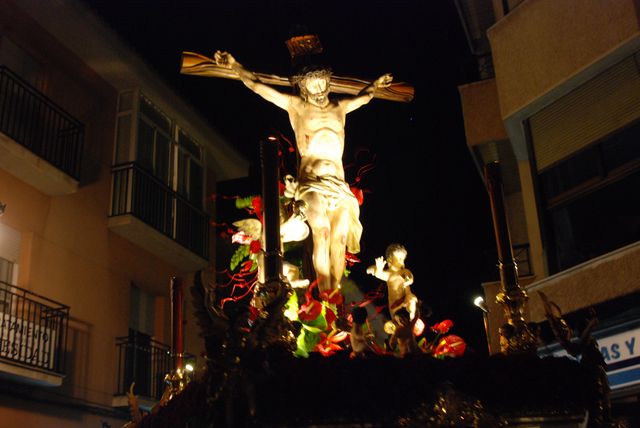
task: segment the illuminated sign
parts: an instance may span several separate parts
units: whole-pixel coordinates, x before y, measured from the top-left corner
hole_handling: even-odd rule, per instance
[[[613,390],[640,383],[640,327],[613,334],[607,335],[607,331],[594,332],[594,336],[597,340],[602,355],[607,365],[606,369],[611,389]],[[568,356],[567,352],[556,343],[549,346],[539,348],[539,355],[544,356],[551,355],[557,357],[561,357]]]
[[[611,388],[614,389],[628,386],[640,382],[640,328],[639,328],[608,336],[598,337],[597,339],[600,350],[607,364],[607,372]]]

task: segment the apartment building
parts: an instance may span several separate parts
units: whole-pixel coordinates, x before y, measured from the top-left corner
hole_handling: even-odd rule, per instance
[[[244,159],[207,124],[98,18],[77,1],[0,0],[0,396],[1,426],[76,427],[116,427],[128,417],[123,394],[134,380],[143,405],[150,406],[163,390],[162,379],[171,366],[169,281],[173,276],[185,279],[213,260],[214,238],[208,220],[213,208],[206,197],[214,191],[216,182],[246,176],[248,165]],[[202,348],[191,313],[186,310],[185,350],[198,356]]]
[[[636,0],[553,0],[489,1],[457,2],[472,45],[485,67],[484,79],[460,87],[467,143],[480,170],[484,164],[495,161],[501,162],[506,206],[516,256],[519,260],[521,284],[529,293],[528,318],[538,324],[546,319],[538,291],[542,291],[563,310],[576,329],[586,315],[587,308],[595,307],[601,321],[595,333],[607,365],[614,397],[631,402],[637,399],[640,371],[637,346],[640,339],[640,191],[640,3]],[[502,310],[494,301],[500,284],[488,282],[483,285],[489,309],[489,333],[492,350],[498,352],[498,328],[503,323]],[[559,351],[552,346],[540,348],[546,353]]]

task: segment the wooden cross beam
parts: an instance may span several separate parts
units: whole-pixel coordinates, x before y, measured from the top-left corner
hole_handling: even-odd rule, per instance
[[[189,52],[183,52],[182,56],[181,73],[183,74],[232,79],[239,80],[236,74],[232,71],[216,64],[215,60],[200,54]],[[389,87],[376,90],[373,97],[377,98],[392,101],[408,103],[412,101],[414,96],[414,89],[411,85],[401,82],[393,82]],[[332,92],[346,94],[355,95],[372,82],[356,78],[331,75],[330,89]],[[255,73],[261,82],[269,85],[280,86],[292,86],[288,78],[270,74],[259,73]]]

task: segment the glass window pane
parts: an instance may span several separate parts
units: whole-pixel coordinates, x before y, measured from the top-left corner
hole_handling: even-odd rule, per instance
[[[145,99],[141,97],[140,104],[140,112],[155,125],[155,126],[169,134],[171,129],[171,125],[169,119],[165,116]]]
[[[124,163],[130,161],[129,157],[129,153],[131,129],[131,116],[129,115],[119,117],[117,127],[117,135],[115,164]]]
[[[200,148],[196,142],[185,133],[181,130],[178,136],[178,142],[186,151],[192,155],[195,159],[200,160]]]
[[[189,168],[189,156],[181,150],[178,150],[178,158],[177,185],[177,192],[183,196],[188,197]]]
[[[200,209],[202,209],[203,193],[203,176],[202,167],[196,163],[192,161],[190,167],[190,175],[189,198],[190,202],[195,206]]]
[[[551,269],[554,273],[640,240],[640,192],[634,191],[640,187],[640,173],[636,173],[625,178],[562,206],[548,211],[554,246],[552,265]]]
[[[604,161],[606,166],[609,171],[623,165],[633,162],[637,162],[640,158],[640,122],[627,128],[604,141],[602,145]]]
[[[159,178],[165,183],[168,183],[169,173],[170,141],[168,137],[161,133],[157,133],[156,138],[155,167],[154,174]]]
[[[137,160],[139,164],[150,171],[153,171],[154,153],[154,135],[155,133],[153,128],[143,120],[139,120],[138,125],[137,152],[136,160]]]
[[[573,157],[564,161],[559,164],[544,171],[540,175],[544,192],[547,198],[552,198],[570,190],[589,180],[597,177],[601,175],[600,159],[598,146],[593,146],[588,149],[577,154]]]
[[[10,261],[0,257],[0,281],[8,284],[12,284],[14,263]]]

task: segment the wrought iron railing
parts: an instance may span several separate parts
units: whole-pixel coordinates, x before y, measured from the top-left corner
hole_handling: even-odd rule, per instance
[[[164,392],[165,386],[164,379],[166,374],[175,368],[175,359],[169,346],[153,340],[149,336],[136,332],[130,332],[129,336],[115,338],[118,356],[118,362],[116,396],[126,395],[132,383],[135,383],[134,391],[136,395],[159,400]],[[195,357],[191,354],[185,354],[184,361],[195,361]]]
[[[111,216],[128,215],[133,215],[194,253],[207,260],[209,256],[209,218],[207,214],[194,206],[184,197],[172,189],[151,173],[133,162],[117,165],[112,168],[112,197]]]
[[[526,244],[521,244],[513,245],[514,258],[515,258],[517,263],[519,276],[528,276],[533,274],[530,263],[530,246],[527,242]]]
[[[0,281],[0,360],[37,369],[61,374],[65,374],[65,352],[67,336],[69,313],[69,307],[60,303],[10,284]]]
[[[84,137],[84,125],[18,76],[5,66],[0,66],[0,131],[41,158],[53,165],[75,179],[79,179],[81,155]]]

